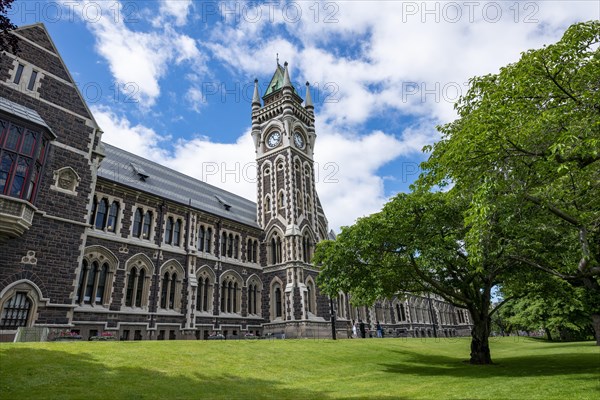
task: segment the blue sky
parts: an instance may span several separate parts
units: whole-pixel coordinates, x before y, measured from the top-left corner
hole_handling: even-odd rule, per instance
[[[435,126],[455,119],[453,105],[458,96],[467,90],[469,77],[497,72],[501,66],[518,60],[520,52],[557,41],[571,23],[600,18],[599,1],[485,1],[481,2],[391,1],[296,1],[265,2],[168,0],[162,1],[27,1],[16,1],[9,16],[18,26],[43,21],[104,132],[103,140],[253,200],[255,196],[254,173],[254,150],[250,136],[250,101],[253,79],[258,78],[263,91],[275,70],[277,53],[281,63],[288,60],[292,80],[304,98],[304,82],[310,81],[315,104],[317,141],[315,152],[318,174],[317,189],[333,230],[352,223],[356,218],[377,211],[394,193],[405,191],[418,174],[418,164],[425,158],[422,147],[439,139]]]

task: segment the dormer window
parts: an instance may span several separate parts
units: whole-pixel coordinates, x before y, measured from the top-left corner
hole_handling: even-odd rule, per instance
[[[141,166],[137,164],[132,162],[130,164],[134,171],[138,176],[140,181],[141,181],[145,182],[146,180],[149,176],[146,172]]]

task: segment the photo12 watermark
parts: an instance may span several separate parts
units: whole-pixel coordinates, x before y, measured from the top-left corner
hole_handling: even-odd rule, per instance
[[[340,10],[340,3],[332,1],[268,1],[264,2],[252,1],[194,1],[192,6],[194,10],[196,23],[206,24],[219,22],[224,23],[284,23],[297,24],[302,21],[313,23],[333,24],[339,22]],[[68,0],[60,1],[22,1],[13,4],[7,15],[10,19],[18,24],[33,20],[46,23],[73,22],[80,20],[90,23],[96,23],[103,19],[115,23],[123,23],[130,24],[144,21],[147,17],[149,9],[153,2],[123,1],[109,0],[75,1]],[[177,2],[181,0],[167,0],[167,2]]]

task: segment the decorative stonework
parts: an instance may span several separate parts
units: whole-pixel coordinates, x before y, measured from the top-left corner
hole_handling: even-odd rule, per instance
[[[37,264],[37,259],[35,256],[35,251],[28,251],[26,256],[22,257],[21,262],[22,264],[35,265]]]
[[[119,247],[119,253],[128,254],[129,252],[129,250],[126,244],[122,245],[124,246]]]
[[[20,236],[31,227],[36,209],[34,206],[27,201],[11,197],[0,195],[0,241],[7,238],[18,237]]]
[[[162,261],[164,258],[162,251],[158,250],[153,253],[153,258],[155,259],[159,259],[157,260]]]
[[[73,195],[77,195],[76,189],[80,181],[80,177],[74,169],[70,167],[64,167],[54,172],[54,183],[51,187],[51,189],[65,193]]]

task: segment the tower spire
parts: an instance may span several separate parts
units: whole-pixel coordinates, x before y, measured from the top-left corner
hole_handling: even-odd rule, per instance
[[[289,75],[288,69],[288,65],[287,60],[284,64],[284,76],[282,88],[288,87],[292,88],[291,81]]]
[[[306,85],[305,105],[305,109],[310,112],[313,112],[314,108],[313,102],[312,99],[310,92],[310,84],[307,80]]]
[[[254,90],[252,102],[252,107],[254,110],[257,105],[259,109],[261,105],[258,87],[258,79],[255,79],[254,82]]]

